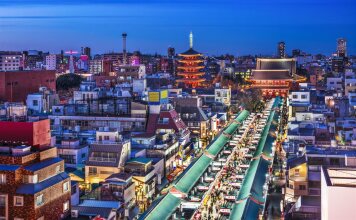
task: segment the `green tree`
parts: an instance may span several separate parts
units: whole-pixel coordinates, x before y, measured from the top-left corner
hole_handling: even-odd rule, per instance
[[[67,90],[71,88],[75,88],[80,86],[80,82],[81,83],[83,79],[81,76],[74,74],[66,74],[59,76],[56,81],[56,86],[57,90]]]

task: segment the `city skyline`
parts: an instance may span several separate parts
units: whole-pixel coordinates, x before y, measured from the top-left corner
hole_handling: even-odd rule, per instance
[[[227,0],[220,5],[221,1],[171,1],[161,0],[139,1],[120,1],[120,3],[111,0],[101,1],[75,1],[77,2],[51,0],[45,2],[39,1],[2,1],[0,5],[2,34],[0,40],[3,50],[24,50],[35,49],[57,53],[61,50],[78,49],[82,46],[88,46],[92,48],[94,54],[115,51],[122,51],[121,40],[121,32],[128,32],[128,51],[139,50],[144,53],[157,53],[165,54],[169,46],[175,47],[177,52],[183,52],[189,47],[188,36],[190,31],[194,31],[195,41],[195,48],[207,55],[217,55],[229,53],[237,56],[251,54],[276,55],[276,46],[279,41],[285,41],[287,54],[291,54],[292,49],[300,49],[306,52],[314,54],[321,53],[327,55],[335,52],[336,38],[343,37],[348,39],[348,50],[350,55],[355,54],[356,47],[352,40],[356,38],[356,32],[354,28],[356,21],[356,17],[353,13],[356,3],[348,0],[337,1],[333,0],[308,2],[303,0],[293,1],[286,3],[276,0],[271,1],[267,4],[257,0],[246,3]],[[44,36],[46,40],[45,44],[39,36]],[[298,12],[290,16],[290,10]],[[28,36],[26,40],[22,40],[24,35]],[[334,12],[339,10],[340,14]]]

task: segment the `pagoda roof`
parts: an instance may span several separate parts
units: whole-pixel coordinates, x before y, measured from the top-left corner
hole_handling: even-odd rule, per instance
[[[289,80],[293,79],[293,76],[291,75],[289,70],[253,70],[251,75],[251,79],[254,80]]]
[[[202,54],[196,51],[192,48],[190,48],[190,49],[184,52],[179,54],[180,55],[200,55]]]

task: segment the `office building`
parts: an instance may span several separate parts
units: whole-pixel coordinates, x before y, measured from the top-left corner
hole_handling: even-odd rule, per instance
[[[285,42],[279,42],[277,48],[277,58],[286,58],[285,47]]]
[[[347,40],[344,38],[341,38],[337,39],[337,56],[340,57],[346,57],[347,55]]]
[[[23,61],[23,55],[21,52],[7,51],[0,51],[0,71],[17,71],[22,70],[24,66]]]

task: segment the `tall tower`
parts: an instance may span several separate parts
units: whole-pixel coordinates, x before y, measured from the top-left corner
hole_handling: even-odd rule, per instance
[[[281,41],[283,42],[279,42],[277,48],[277,54],[278,58],[284,58],[286,57],[285,50],[285,42]]]
[[[337,55],[340,57],[346,57],[347,55],[347,40],[344,38],[341,38],[337,39]]]
[[[204,58],[202,54],[198,52],[193,49],[193,34],[194,33],[190,32],[189,39],[189,45],[190,47],[188,51],[179,54],[179,57],[177,71],[177,75],[179,78],[175,81],[179,84],[177,85],[188,88],[194,88],[201,87],[203,82],[205,81],[204,74],[205,74],[204,69],[205,68],[204,63]]]
[[[75,70],[74,63],[73,54],[78,54],[78,53],[77,51],[69,50],[71,51],[66,51],[65,53],[70,55],[69,66],[69,72],[72,74],[74,74]]]
[[[126,43],[127,33],[124,32],[122,35],[123,43],[123,64],[127,64],[127,56],[126,47]]]

